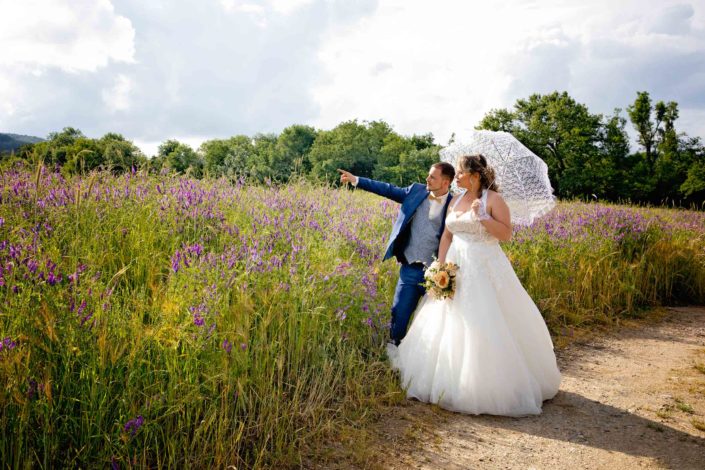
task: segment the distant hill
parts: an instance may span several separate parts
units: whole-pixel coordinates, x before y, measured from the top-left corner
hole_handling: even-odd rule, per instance
[[[6,133],[0,133],[0,153],[9,153],[17,150],[23,145],[36,143],[44,141],[44,139],[38,137]]]

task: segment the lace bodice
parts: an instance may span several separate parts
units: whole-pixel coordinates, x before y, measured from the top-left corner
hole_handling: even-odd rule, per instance
[[[455,211],[455,207],[460,199],[457,200],[448,212],[446,220],[446,225],[450,231],[454,236],[458,236],[468,241],[479,242],[484,242],[497,241],[497,239],[488,232],[472,210],[459,214]],[[486,206],[487,191],[485,189],[481,197],[482,204]]]
[[[474,214],[475,213],[468,212],[458,215],[454,211],[450,211],[446,220],[446,225],[450,231],[455,236],[459,236],[469,241],[476,241],[487,242],[495,240],[497,239],[490,234],[489,234],[480,221]]]

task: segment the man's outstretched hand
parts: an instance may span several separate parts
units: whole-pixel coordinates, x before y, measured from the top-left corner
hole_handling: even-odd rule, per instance
[[[340,182],[343,183],[349,183],[354,185],[356,184],[358,179],[356,176],[349,172],[341,169],[337,169],[337,170],[340,174]]]

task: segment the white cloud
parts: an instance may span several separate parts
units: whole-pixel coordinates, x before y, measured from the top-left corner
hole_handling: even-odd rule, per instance
[[[504,53],[516,48],[516,39],[525,34],[532,11],[519,5],[514,7],[509,3],[470,3],[446,1],[436,2],[431,9],[421,2],[399,1],[383,2],[374,16],[342,32],[332,32],[320,54],[320,59],[325,65],[327,77],[319,82],[313,92],[322,112],[316,124],[327,128],[347,118],[385,119],[403,133],[432,131],[441,141],[447,140],[452,132],[468,132],[482,115],[491,108],[506,104],[503,97],[512,75],[500,72]],[[390,65],[380,71],[379,63]]]
[[[6,97],[13,96],[16,92],[14,82],[10,80],[8,76],[0,74],[0,97]],[[15,107],[11,101],[7,100],[0,100],[0,117],[4,114],[10,117],[15,113]],[[0,119],[0,127],[3,123]]]
[[[705,81],[692,81],[705,70],[705,37],[704,6],[674,1],[536,1],[510,0],[488,3],[439,0],[429,7],[427,1],[391,0],[381,3],[375,14],[342,31],[330,31],[319,56],[326,73],[316,84],[313,93],[322,112],[314,123],[322,127],[331,127],[346,119],[384,119],[402,133],[432,131],[440,142],[446,141],[453,132],[463,134],[470,131],[489,109],[511,106],[516,100],[535,92],[567,91],[594,112],[610,112],[615,107],[625,107],[635,98],[637,90],[648,90],[657,98],[680,101],[685,119],[692,100],[705,100]]]
[[[532,93],[564,90],[595,112],[610,113],[615,106],[626,107],[640,90],[648,90],[655,100],[676,100],[682,109],[677,129],[705,136],[702,117],[705,109],[705,6],[701,1],[571,0],[504,0],[492,2],[393,0],[224,0],[197,2],[190,0],[123,0],[119,2],[79,0],[29,1],[0,0],[3,23],[0,39],[0,130],[42,136],[66,126],[78,127],[91,137],[114,131],[156,149],[157,144],[171,137],[198,144],[204,139],[277,131],[296,122],[328,129],[347,119],[384,119],[403,134],[433,132],[439,142],[446,142],[452,131],[460,135],[471,130],[489,109],[508,106]]]
[[[28,0],[24,1],[0,0],[0,11],[2,15],[2,26],[0,32],[0,129],[23,129],[27,132],[43,135],[50,131],[71,124],[65,122],[52,129],[37,129],[36,122],[52,115],[64,117],[83,107],[85,103],[62,103],[68,109],[57,109],[53,106],[64,99],[66,90],[62,88],[61,79],[71,76],[78,79],[74,84],[82,90],[91,88],[93,84],[80,81],[114,64],[134,64],[134,30],[129,19],[115,13],[112,4],[106,0],[91,1],[87,0],[61,1],[53,0]],[[125,108],[124,93],[114,98],[116,109]],[[94,102],[89,105],[98,108]],[[48,84],[52,89],[46,89]]]
[[[270,0],[266,3],[268,3],[274,11],[283,14],[290,14],[303,7],[311,4],[314,0]]]
[[[291,15],[300,9],[313,3],[313,0],[252,0],[248,1],[236,0],[220,0],[221,4],[226,11],[230,13],[242,13],[250,16],[260,28],[266,28],[269,24],[269,20],[272,14],[283,15]]]
[[[221,0],[221,3],[226,11],[230,13],[243,14],[250,16],[260,28],[264,28],[268,26],[267,15],[267,9],[261,4],[249,2],[244,2],[236,0]]]
[[[102,95],[103,102],[107,105],[108,109],[113,112],[120,111],[127,111],[130,107],[130,93],[133,87],[133,80],[125,75],[121,74],[116,77],[112,87],[103,90]]]
[[[131,62],[108,59],[106,66],[77,72],[73,69],[46,65],[28,65],[0,66],[0,75],[11,81],[14,91],[7,95],[15,109],[12,117],[0,104],[0,129],[42,136],[66,126],[78,127],[88,136],[99,136],[107,132],[118,132],[131,139],[143,142],[162,141],[170,137],[201,140],[262,132],[276,132],[293,123],[309,123],[318,112],[308,89],[320,72],[316,54],[324,31],[340,24],[349,24],[374,11],[374,1],[320,0],[287,4],[265,3],[269,27],[263,28],[251,14],[225,10],[219,1],[194,2],[190,0],[122,0],[115,3],[114,16],[128,19],[135,36],[132,43],[134,50]],[[94,29],[101,30],[101,26],[86,20]],[[31,35],[26,31],[26,42],[32,43]],[[101,38],[102,31],[95,31],[96,38]]]
[[[251,0],[247,1],[237,0],[221,0],[222,5],[226,11],[239,11],[259,14],[263,14],[269,10],[281,14],[288,15],[303,7],[311,4],[314,0]]]
[[[689,136],[698,136],[705,140],[705,108],[698,108],[680,107],[680,117],[678,123],[678,127],[681,129],[687,129]]]
[[[92,1],[88,0],[59,1],[55,0],[0,0],[3,22],[0,32],[0,66],[24,66],[33,69],[48,67],[57,67],[70,72],[94,71],[100,67],[105,67],[110,61],[119,62],[132,62],[134,55],[134,31],[129,20],[115,13],[112,4],[107,0]]]

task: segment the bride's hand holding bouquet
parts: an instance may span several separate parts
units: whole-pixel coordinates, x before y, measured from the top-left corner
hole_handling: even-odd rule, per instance
[[[433,298],[438,299],[453,298],[455,290],[455,279],[459,266],[452,262],[440,262],[436,259],[424,273],[424,281],[423,285],[428,293]]]

